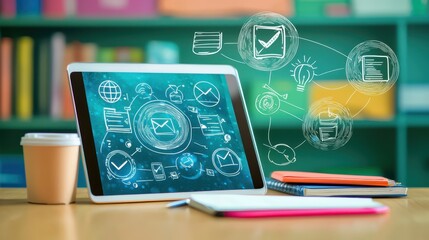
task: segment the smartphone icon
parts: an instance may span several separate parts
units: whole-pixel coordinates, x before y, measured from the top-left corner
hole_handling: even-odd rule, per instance
[[[151,169],[153,174],[156,181],[161,181],[166,180],[166,177],[164,169],[162,163],[158,162],[154,162],[152,163],[151,164]]]

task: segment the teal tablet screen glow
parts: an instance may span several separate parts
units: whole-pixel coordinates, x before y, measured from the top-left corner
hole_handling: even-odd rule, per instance
[[[233,106],[225,75],[219,74],[153,73],[99,72],[82,72],[88,107],[91,128],[94,140],[102,187],[105,195],[182,192],[241,189],[255,189],[252,180]]]

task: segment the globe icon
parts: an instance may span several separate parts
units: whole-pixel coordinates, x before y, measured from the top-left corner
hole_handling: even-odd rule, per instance
[[[114,103],[118,101],[121,97],[121,89],[117,83],[111,80],[104,80],[99,86],[98,91],[101,98],[105,101],[109,103]]]

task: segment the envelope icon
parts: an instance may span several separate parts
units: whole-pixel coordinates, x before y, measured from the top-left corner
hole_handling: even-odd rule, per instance
[[[218,104],[220,100],[220,96],[219,92],[215,86],[210,83],[206,82],[200,82],[195,85],[194,90],[194,94],[197,101],[204,106],[211,107],[212,107]]]
[[[154,132],[154,134],[159,136],[166,135],[175,135],[176,133],[175,128],[173,122],[171,118],[152,118],[151,121],[152,128]]]
[[[286,50],[286,40],[285,29],[284,25],[272,26],[254,25],[253,32],[253,49],[255,59],[278,58],[284,58]]]
[[[216,156],[220,167],[225,167],[238,165],[234,160],[232,156],[230,151],[227,151],[225,155],[221,156],[223,155],[217,154]]]

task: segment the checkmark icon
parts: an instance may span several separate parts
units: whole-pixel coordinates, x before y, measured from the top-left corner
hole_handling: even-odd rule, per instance
[[[255,59],[276,58],[284,58],[285,54],[286,46],[286,33],[284,25],[272,26],[254,25],[253,32],[253,45],[254,57]]]
[[[151,169],[153,174],[156,181],[161,181],[166,180],[166,177],[164,169],[162,163],[158,162],[153,162],[155,163],[151,163]]]
[[[258,38],[258,42],[264,47],[262,48],[267,48],[267,43],[259,39]]]
[[[111,163],[118,171],[122,169],[127,163],[129,161],[124,161],[119,167],[113,162],[111,162]]]
[[[160,165],[156,168],[155,166],[154,168],[154,172],[157,173],[159,172],[162,166]]]
[[[277,32],[274,36],[271,37],[268,42],[265,42],[259,39],[260,40],[258,40],[261,45],[265,48],[269,48],[278,38],[280,36],[281,32]],[[260,50],[261,51],[264,49]]]
[[[105,167],[107,168],[109,179],[112,177],[116,179],[127,180],[131,178],[135,175],[136,171],[136,165],[134,161],[130,155],[124,151],[120,150],[114,150],[107,155],[105,163]]]

